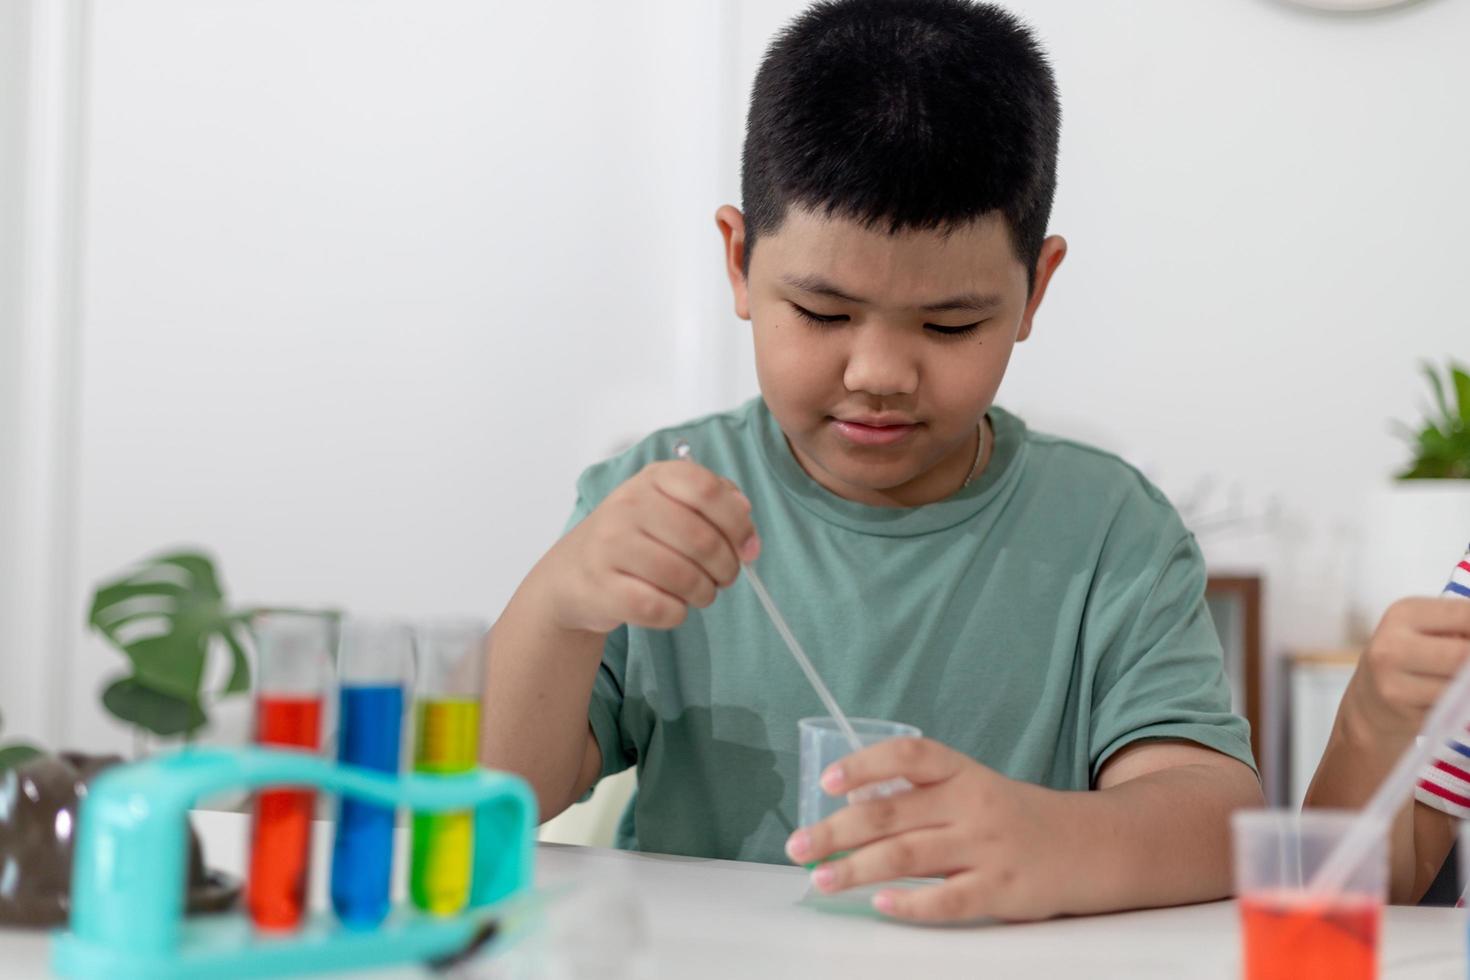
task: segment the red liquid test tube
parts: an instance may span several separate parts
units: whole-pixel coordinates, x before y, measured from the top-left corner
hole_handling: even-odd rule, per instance
[[[271,614],[259,617],[253,624],[257,648],[255,738],[257,744],[315,752],[319,749],[323,699],[330,677],[334,627],[329,617],[298,614]],[[266,789],[257,794],[253,811],[246,902],[253,922],[259,929],[277,931],[297,928],[303,918],[308,888],[311,833],[316,792],[309,789]]]

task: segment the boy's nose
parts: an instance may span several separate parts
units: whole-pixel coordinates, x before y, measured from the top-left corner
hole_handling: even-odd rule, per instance
[[[918,361],[898,333],[879,327],[868,326],[855,331],[844,373],[844,385],[847,390],[882,396],[912,394],[916,391],[919,375]]]

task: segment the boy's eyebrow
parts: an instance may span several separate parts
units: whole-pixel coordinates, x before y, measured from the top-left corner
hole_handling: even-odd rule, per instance
[[[814,275],[797,276],[793,275],[782,275],[782,281],[799,290],[857,304],[866,304],[865,300],[846,293],[822,277]]]
[[[842,301],[866,306],[868,301],[845,292],[824,278],[814,275],[784,275],[780,278],[788,285],[802,291],[825,296]],[[966,293],[921,307],[924,311],[933,312],[964,311],[984,312],[1001,305],[1001,297],[994,295],[983,295],[975,293]]]

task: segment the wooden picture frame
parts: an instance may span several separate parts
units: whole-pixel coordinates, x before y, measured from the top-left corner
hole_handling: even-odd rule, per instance
[[[1261,683],[1264,639],[1262,617],[1262,578],[1254,575],[1211,575],[1207,577],[1206,598],[1225,652],[1225,667],[1233,690],[1236,708],[1249,722],[1251,748],[1265,784],[1269,785],[1268,762],[1263,753],[1264,708]]]

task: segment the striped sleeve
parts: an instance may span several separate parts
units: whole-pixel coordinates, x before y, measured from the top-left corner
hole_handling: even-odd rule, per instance
[[[1431,762],[1423,771],[1415,792],[1416,800],[1459,819],[1470,819],[1470,729],[1459,738],[1452,740],[1440,748]],[[1456,567],[1443,592],[1444,596],[1458,596],[1470,598],[1470,550]]]
[[[1466,557],[1459,563],[1444,591],[1444,595],[1456,595],[1470,599],[1470,552]]]
[[[1470,818],[1470,734],[1460,739],[1452,740],[1441,748],[1423,771],[1415,793],[1416,800],[1459,819]]]

